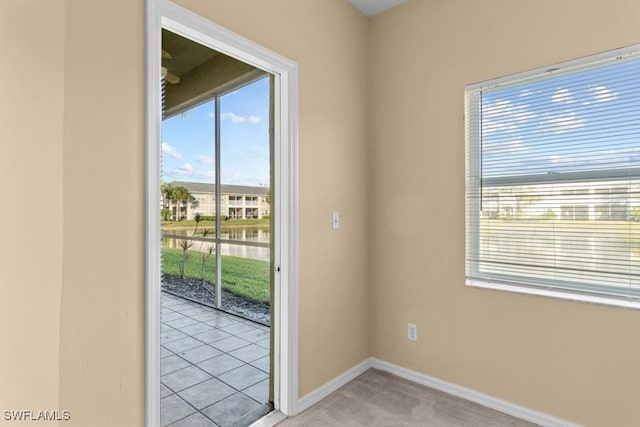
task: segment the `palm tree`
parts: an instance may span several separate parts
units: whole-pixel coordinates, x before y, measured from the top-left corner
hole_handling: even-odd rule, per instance
[[[167,211],[171,212],[171,202],[174,198],[173,193],[174,189],[171,185],[161,181],[161,191],[162,199],[163,215],[167,216]],[[167,220],[171,218],[166,218]]]
[[[172,187],[172,198],[176,203],[176,220],[181,220],[182,202],[185,201],[189,201],[192,197],[188,189],[179,185],[178,187]]]

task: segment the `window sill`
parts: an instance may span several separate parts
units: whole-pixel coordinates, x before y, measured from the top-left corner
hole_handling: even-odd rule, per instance
[[[466,279],[466,286],[512,292],[530,295],[540,296],[566,300],[631,309],[640,310],[640,300],[633,298],[617,297],[605,295],[600,295],[583,292],[568,291],[560,289],[542,288],[488,282],[479,280]]]

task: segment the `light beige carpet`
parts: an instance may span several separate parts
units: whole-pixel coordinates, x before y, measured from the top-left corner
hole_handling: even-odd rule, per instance
[[[409,381],[379,370],[371,369],[366,372],[302,413],[279,424],[280,427],[315,426],[403,426],[446,426],[529,427],[533,424],[485,407]]]

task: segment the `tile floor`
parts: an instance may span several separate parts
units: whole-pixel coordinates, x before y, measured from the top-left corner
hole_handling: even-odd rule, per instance
[[[269,412],[268,400],[269,386],[269,328],[247,320],[162,292],[161,359],[161,414],[162,426],[181,427],[246,426]]]

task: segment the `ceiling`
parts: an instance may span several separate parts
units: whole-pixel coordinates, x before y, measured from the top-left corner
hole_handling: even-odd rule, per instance
[[[364,14],[369,17],[385,11],[405,2],[406,0],[350,0],[348,1],[357,8]]]
[[[163,118],[167,118],[185,111],[201,103],[233,90],[266,75],[266,72],[211,49],[198,43],[167,30],[162,29],[162,66],[165,72]]]
[[[170,55],[162,57],[162,66],[167,68],[173,74],[180,77],[195,68],[213,59],[219,53],[215,51],[169,31],[163,28],[162,33],[162,49]]]

